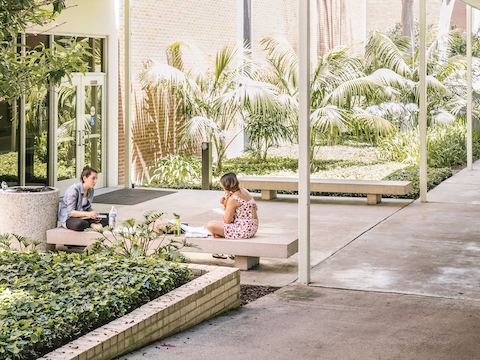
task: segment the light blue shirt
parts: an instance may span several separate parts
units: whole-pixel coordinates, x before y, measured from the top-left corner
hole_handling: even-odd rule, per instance
[[[83,198],[84,192],[83,183],[79,182],[72,185],[67,189],[60,203],[58,219],[61,224],[64,224],[70,216],[72,211],[90,211],[93,201],[94,193],[94,189],[91,189],[86,199],[87,200],[84,204]]]

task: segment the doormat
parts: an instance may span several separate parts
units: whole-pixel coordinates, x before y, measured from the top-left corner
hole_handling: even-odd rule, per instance
[[[157,198],[175,193],[177,192],[175,191],[145,190],[146,189],[120,189],[111,192],[99,195],[94,197],[94,202],[104,204],[130,205],[134,205]]]

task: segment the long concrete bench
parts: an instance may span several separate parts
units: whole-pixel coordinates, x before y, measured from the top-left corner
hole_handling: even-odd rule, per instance
[[[287,258],[298,252],[298,240],[287,236],[270,235],[258,235],[251,239],[238,239],[188,238],[188,242],[193,243],[196,247],[183,248],[181,252],[214,253],[221,253],[235,255],[235,267],[243,270],[247,270],[259,264],[260,257],[279,258]],[[56,228],[47,231],[47,244],[54,245],[57,249],[61,249],[67,246],[88,246],[94,243],[101,235],[90,231],[78,232],[62,228]]]
[[[347,180],[311,179],[310,184],[310,192],[338,193],[367,194],[367,204],[376,204],[380,203],[383,195],[407,195],[412,189],[412,184],[408,181]],[[298,191],[298,178],[278,177],[260,177],[239,177],[240,186],[252,190],[260,190],[262,200],[270,200],[276,198],[278,191]]]

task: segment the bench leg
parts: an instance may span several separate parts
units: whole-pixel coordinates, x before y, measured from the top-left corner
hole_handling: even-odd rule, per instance
[[[275,190],[261,190],[261,199],[264,200],[271,200],[276,198],[277,196],[277,191]]]
[[[55,250],[58,251],[67,251],[67,247],[65,245],[57,244],[55,246]]]
[[[259,257],[236,256],[235,256],[235,267],[240,269],[241,270],[248,270],[258,265],[259,263]]]
[[[380,194],[367,194],[367,204],[369,205],[373,205],[381,203],[382,197],[382,195]]]

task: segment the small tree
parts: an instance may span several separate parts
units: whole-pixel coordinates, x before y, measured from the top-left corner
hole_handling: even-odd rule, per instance
[[[73,72],[86,72],[86,65],[83,59],[87,55],[85,47],[74,41],[60,45],[56,44],[51,48],[46,48],[43,44],[34,49],[25,49],[22,54],[22,46],[19,42],[19,34],[27,31],[30,26],[47,26],[52,23],[65,7],[64,0],[0,0],[0,100],[11,101],[26,93],[37,86],[59,83],[65,76],[69,76]]]

